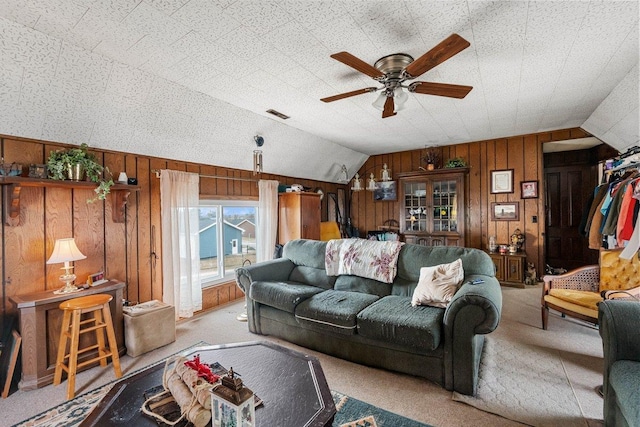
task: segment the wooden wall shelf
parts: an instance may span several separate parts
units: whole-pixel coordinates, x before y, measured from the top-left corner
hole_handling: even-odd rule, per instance
[[[22,187],[58,188],[77,189],[96,189],[97,183],[86,181],[76,181],[45,179],[22,177],[0,177],[0,185],[3,186],[4,207],[6,224],[10,226],[15,226],[19,225],[20,202],[20,195]],[[121,223],[125,221],[125,209],[128,198],[131,192],[140,190],[140,186],[136,185],[129,185],[116,183],[110,189],[110,196],[112,204],[112,218],[113,222]]]

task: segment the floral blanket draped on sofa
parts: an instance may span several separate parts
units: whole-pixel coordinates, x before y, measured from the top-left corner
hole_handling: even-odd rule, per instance
[[[396,241],[375,241],[360,239],[334,239],[327,243],[325,254],[325,268],[328,276],[353,275],[370,278],[386,283],[392,283],[397,273],[397,262],[401,247],[404,243]]]

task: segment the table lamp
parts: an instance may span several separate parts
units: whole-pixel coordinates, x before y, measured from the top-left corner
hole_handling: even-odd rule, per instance
[[[64,265],[61,269],[65,270],[64,274],[60,276],[60,280],[65,284],[62,288],[54,292],[56,294],[61,294],[73,292],[80,290],[72,283],[76,280],[76,275],[72,273],[73,267],[69,262],[84,259],[86,259],[86,255],[82,254],[76,245],[74,238],[65,238],[63,239],[56,239],[53,251],[50,257],[46,262],[46,264],[53,264],[64,263]]]

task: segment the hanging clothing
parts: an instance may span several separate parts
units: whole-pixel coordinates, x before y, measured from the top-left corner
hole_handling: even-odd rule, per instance
[[[608,188],[609,184],[605,183],[597,186],[594,191],[594,196],[588,211],[587,216],[587,220],[584,226],[584,235],[588,238],[590,233],[591,225],[596,211],[601,202],[606,195]]]
[[[592,249],[599,250],[602,245],[602,234],[600,231],[603,218],[602,210],[602,205],[604,204],[605,198],[603,198],[600,202],[595,211],[592,220],[589,233],[589,248]]]
[[[616,229],[621,207],[624,194],[631,180],[628,179],[615,185],[611,194],[611,201],[604,219],[602,230],[602,234],[605,235],[616,236]]]
[[[638,183],[639,179],[633,179],[626,188],[624,194],[616,228],[616,235],[617,241],[621,243],[629,240],[633,231],[633,217],[635,206],[638,201],[637,199],[633,197],[636,188]]]

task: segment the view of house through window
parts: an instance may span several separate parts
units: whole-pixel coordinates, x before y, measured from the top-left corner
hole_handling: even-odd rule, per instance
[[[219,201],[201,200],[199,214],[199,233],[200,255],[201,281],[203,287],[210,286],[220,282],[233,280],[235,269],[245,264],[256,262],[256,232],[258,225],[258,214],[257,201]]]

